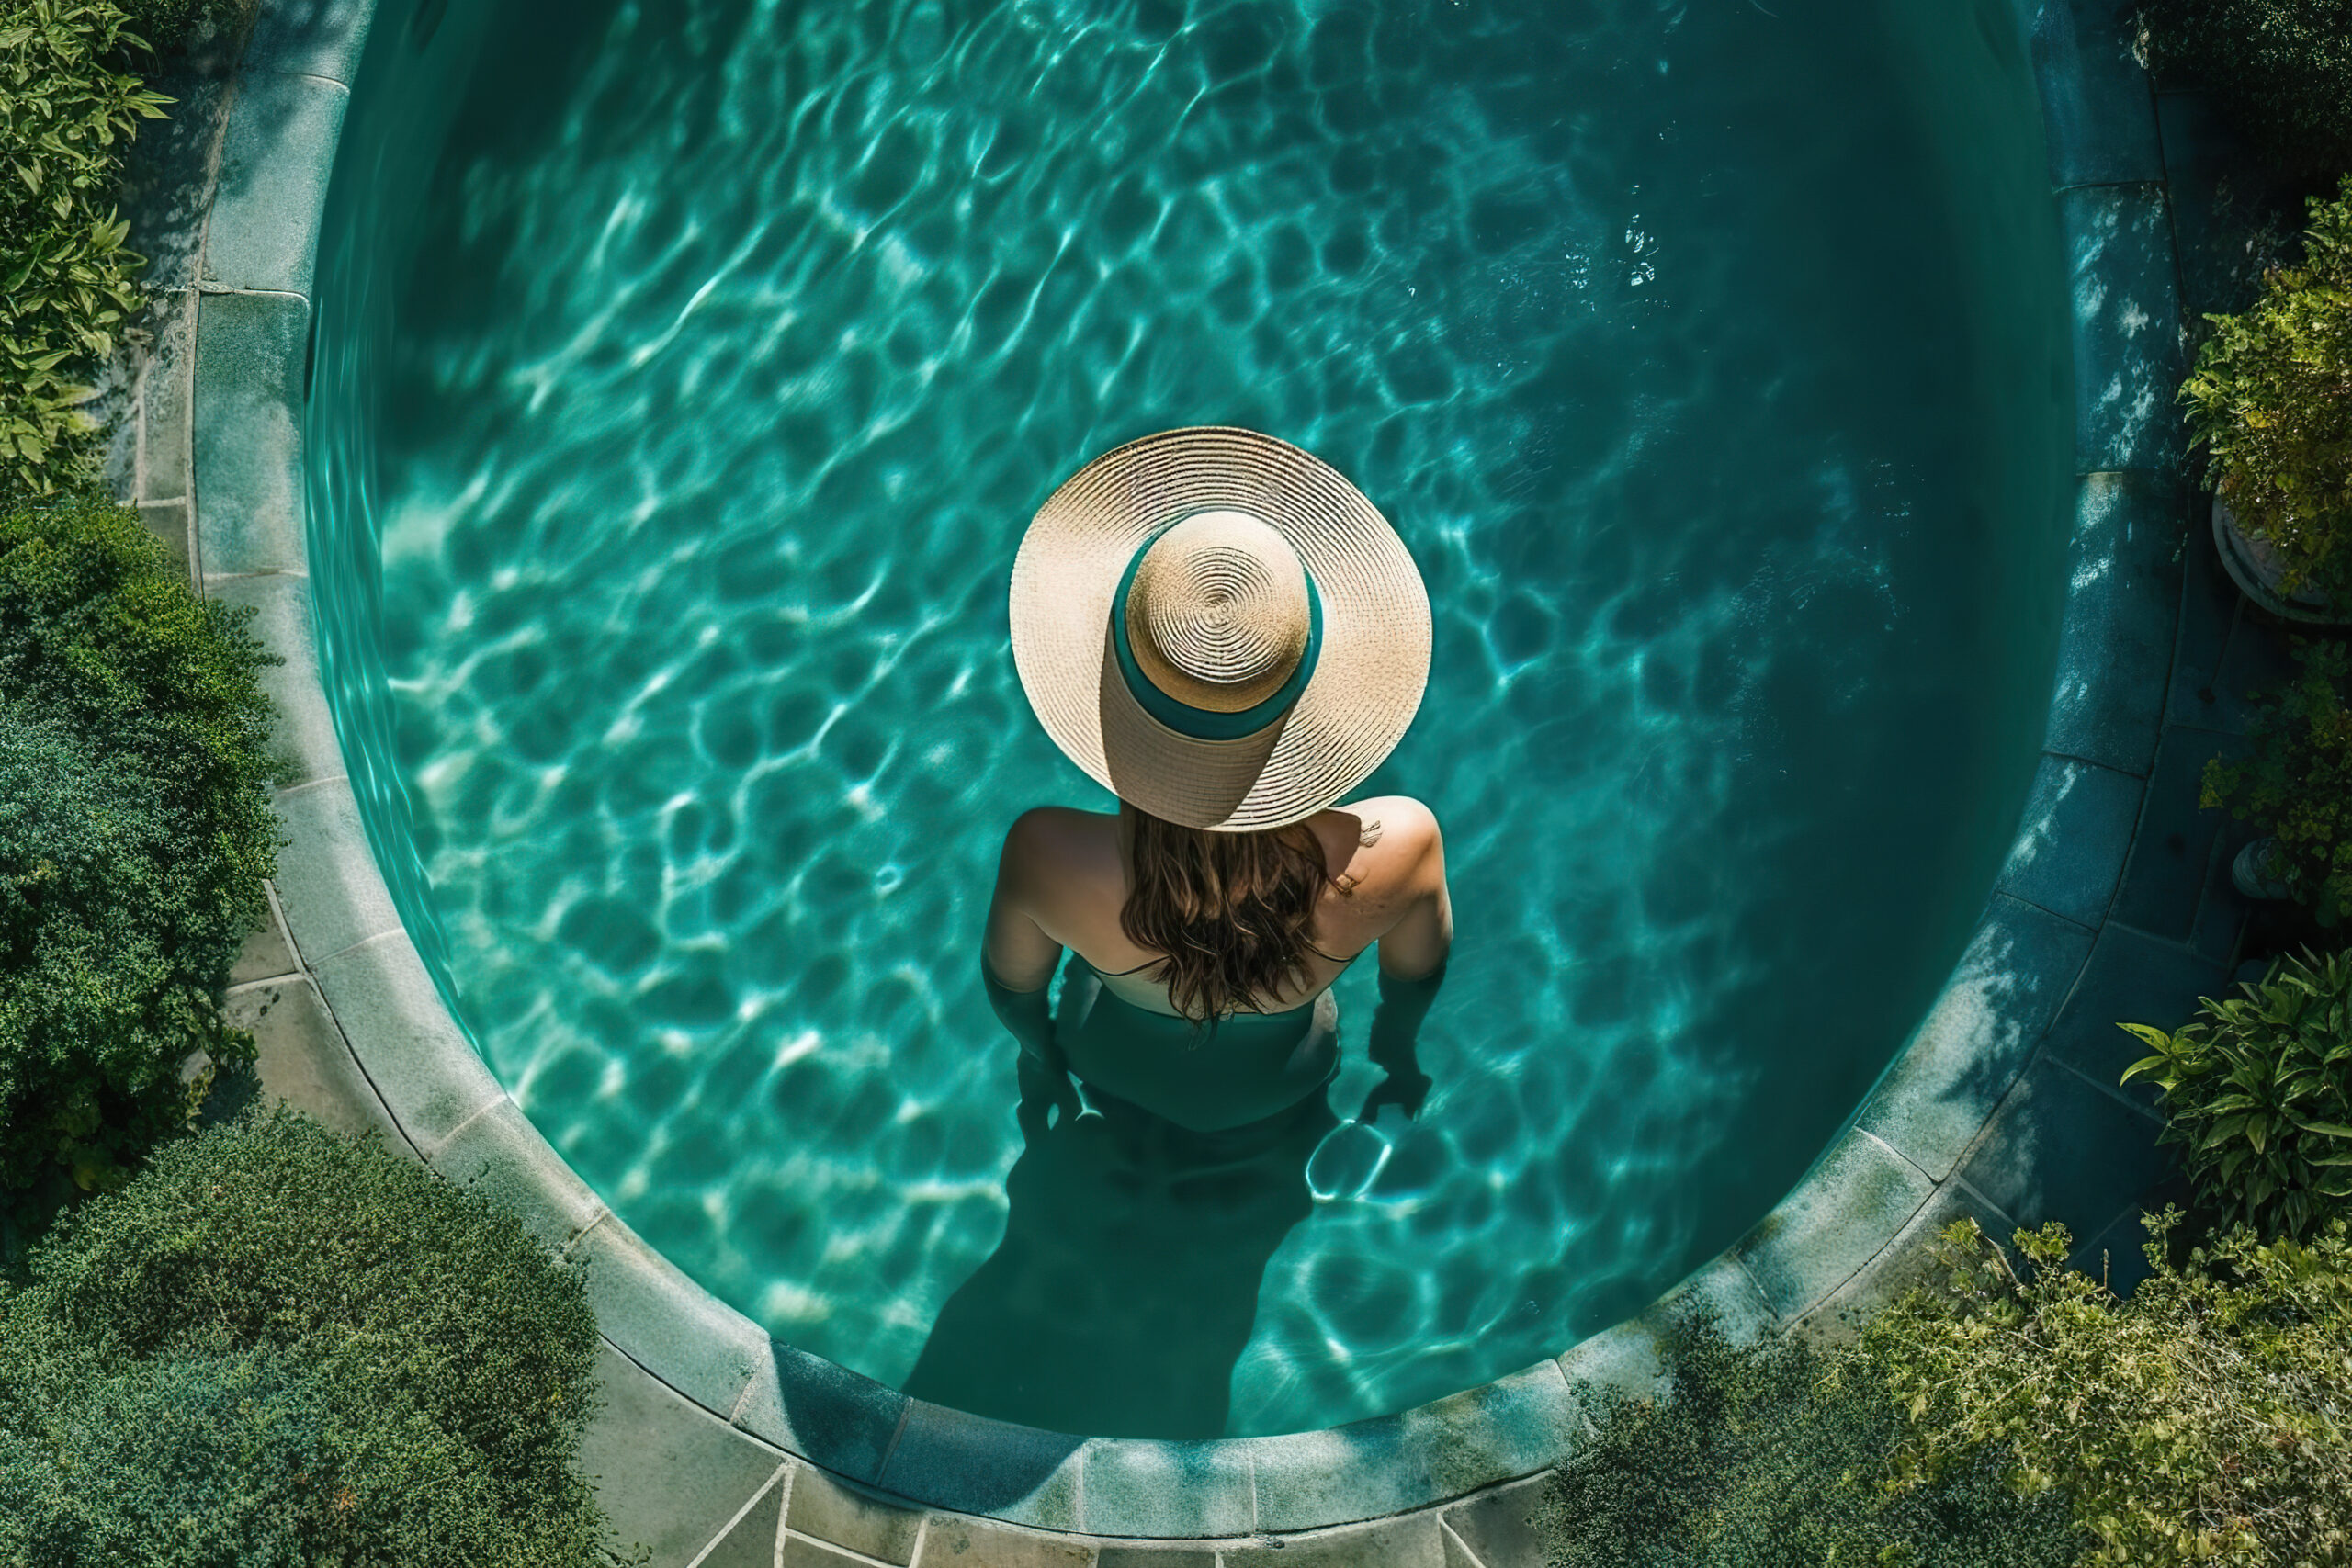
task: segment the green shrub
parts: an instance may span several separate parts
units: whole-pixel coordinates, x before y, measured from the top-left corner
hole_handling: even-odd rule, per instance
[[[2333,175],[2352,165],[2352,0],[2152,0],[2146,26],[2157,64],[2169,71],[2185,73],[2213,86],[2271,157],[2299,174]]]
[[[132,275],[145,264],[123,247],[128,231],[111,205],[132,130],[140,118],[160,118],[165,98],[109,64],[128,45],[124,13],[108,0],[0,0],[0,499],[53,493],[74,481],[93,449],[92,428],[78,408],[93,392],[80,378],[113,351],[118,336],[144,306]]]
[[[29,1257],[28,1285],[0,1296],[0,1562],[162,1565],[362,1563],[416,1568],[537,1568],[603,1562],[603,1522],[573,1458],[594,1405],[596,1333],[579,1271],[561,1266],[510,1216],[419,1166],[278,1108],[165,1146],[127,1188],[71,1210]]]
[[[2253,754],[2242,762],[2211,760],[2203,772],[2200,805],[2223,808],[2278,840],[2265,871],[2285,885],[2292,897],[2312,908],[2320,925],[2333,928],[2352,908],[2352,649],[2342,644],[2292,637],[2290,643],[2301,671],[2286,688],[2267,694],[2248,724]]]
[[[2183,1145],[2183,1159],[2202,1197],[2222,1210],[2233,1209],[2260,1234],[2298,1235],[2346,1209],[2352,1195],[2352,953],[2318,958],[2307,951],[2301,959],[2282,958],[2239,999],[2199,998],[2199,1018],[2171,1034],[2140,1023],[2119,1025],[2155,1050],[2123,1072],[2121,1082],[2149,1073],[2161,1087],[2165,1129],[2157,1141]]]
[[[233,30],[251,8],[251,0],[119,0],[128,30],[158,52],[187,39],[198,28],[209,24],[220,30]]]
[[[1871,1321],[1860,1342],[1904,1414],[1905,1431],[1893,1461],[1904,1485],[1929,1484],[1993,1451],[2027,1495],[2055,1486],[2072,1497],[2076,1519],[2098,1540],[2086,1563],[2346,1564],[2352,1559],[2352,1235],[2339,1220],[2304,1247],[2288,1239],[2266,1245],[2240,1225],[2171,1268],[2163,1244],[2179,1212],[2148,1217],[2152,1273],[2125,1302],[2062,1263],[2071,1243],[2063,1225],[2015,1233],[2030,1274],[2022,1280],[1971,1220],[1955,1223],[1939,1243],[1941,1287],[1916,1292]]]
[[[2339,604],[2352,606],[2352,178],[2347,178],[2336,201],[2313,201],[2301,265],[2267,274],[2262,297],[2244,314],[2208,316],[2213,328],[2181,390],[2192,439],[2205,444],[2212,461],[2217,489],[2243,530],[2275,546],[2282,570],[2281,589],[2291,595],[2309,586]],[[2352,37],[2343,45],[2352,73]]]
[[[1823,1352],[1790,1337],[1734,1348],[1704,1315],[1679,1325],[1670,1340],[1671,1398],[1653,1406],[1607,1390],[1592,1443],[1556,1475],[1535,1516],[1553,1568],[1820,1568],[1826,1564],[1884,1564],[1925,1568],[2026,1568],[2071,1563],[2088,1541],[2056,1493],[2022,1500],[2003,1481],[2000,1455],[1953,1470],[1936,1486],[1889,1495],[1881,1483],[1901,1426],[1893,1398],[1850,1352]]]
[[[131,510],[82,496],[60,503],[0,510],[0,1195],[29,1186],[48,1165],[63,1164],[87,1187],[119,1181],[141,1147],[187,1110],[176,1070],[188,1052],[202,1047],[222,1063],[250,1056],[250,1043],[221,1027],[214,1008],[243,939],[266,912],[262,880],[274,871],[279,830],[267,801],[269,704],[257,681],[267,656],[248,630],[251,613],[199,599]]]
[[[215,915],[196,906],[168,855],[175,838],[135,775],[91,752],[54,726],[29,725],[0,707],[0,1184],[28,1188],[51,1163],[64,1163],[85,1189],[119,1179],[141,1153],[195,1110],[179,1079],[181,1059],[198,1044],[221,1066],[252,1061],[252,1041],[223,1025],[216,1005],[217,977],[225,962]]]

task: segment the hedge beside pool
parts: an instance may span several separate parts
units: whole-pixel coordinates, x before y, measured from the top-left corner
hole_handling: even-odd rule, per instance
[[[2078,474],[2067,607],[2042,758],[2017,840],[1972,940],[1926,1020],[1803,1181],[1746,1235],[1640,1315],[1510,1377],[1416,1409],[1323,1432],[1191,1443],[1067,1438],[935,1407],[775,1341],[641,1243],[571,1171],[492,1077],[437,991],[386,892],[333,730],[311,618],[301,458],[311,273],[326,181],[374,0],[303,0],[264,7],[232,89],[196,274],[193,354],[153,371],[189,378],[150,389],[147,465],[189,474],[190,562],[206,593],[258,606],[256,628],[288,661],[268,681],[300,770],[276,800],[291,839],[274,887],[292,948],[283,959],[288,983],[315,992],[406,1140],[445,1175],[480,1179],[551,1245],[592,1258],[592,1300],[607,1342],[715,1416],[855,1483],[934,1507],[1099,1537],[1204,1538],[1303,1531],[1424,1508],[1562,1462],[1586,1431],[1575,1382],[1658,1388],[1657,1330],[1686,1298],[1706,1298],[1736,1337],[1823,1318],[1891,1286],[1912,1239],[1966,1213],[1997,1235],[2009,1228],[1984,1162],[2016,1156],[2024,1106],[2154,1122],[2042,1045],[2079,982],[2091,989],[2177,687],[2175,650],[2184,581],[2172,392],[2181,373],[2176,260],[2154,98],[2127,46],[2130,18],[2097,0],[1986,13],[2029,43],[2049,130],[2052,182],[2072,266]],[[163,411],[193,401],[182,470]],[[463,24],[458,6],[440,18],[436,43]]]

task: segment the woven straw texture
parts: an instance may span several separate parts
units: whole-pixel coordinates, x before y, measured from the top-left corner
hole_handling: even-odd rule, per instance
[[[1425,587],[1400,537],[1368,499],[1319,458],[1270,436],[1230,427],[1195,427],[1145,437],[1096,458],[1056,491],[1031,523],[1017,555],[1011,588],[1011,626],[1016,668],[1032,705],[1049,735],[1081,769],[1121,797],[1166,820],[1223,830],[1263,830],[1310,817],[1359,784],[1401,739],[1426,689],[1432,625]],[[1282,534],[1314,582],[1324,614],[1321,649],[1312,676],[1290,712],[1261,732],[1236,741],[1205,741],[1181,735],[1150,717],[1127,690],[1112,650],[1110,615],[1119,581],[1135,552],[1170,526],[1207,512],[1260,518]],[[1181,647],[1181,632],[1171,628],[1162,650]],[[1163,685],[1189,702],[1199,694]]]

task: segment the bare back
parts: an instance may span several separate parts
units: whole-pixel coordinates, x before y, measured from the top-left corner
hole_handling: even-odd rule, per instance
[[[987,957],[1001,979],[1017,990],[1035,990],[1047,984],[1063,947],[1071,948],[1105,976],[1104,984],[1136,1006],[1173,1015],[1165,988],[1148,976],[1159,953],[1135,945],[1122,931],[1120,916],[1134,883],[1120,815],[1039,807],[1023,814],[1008,831],[987,927]],[[1452,915],[1444,874],[1442,837],[1432,813],[1411,796],[1381,796],[1332,807],[1307,820],[1323,849],[1328,877],[1317,901],[1305,975],[1282,995],[1257,999],[1260,1011],[1283,1011],[1304,1005],[1328,987],[1363,950],[1377,942],[1383,972],[1404,979],[1427,974],[1445,959],[1452,942]]]

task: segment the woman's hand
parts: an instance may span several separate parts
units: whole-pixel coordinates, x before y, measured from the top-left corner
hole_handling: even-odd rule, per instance
[[[1433,1082],[1420,1068],[1417,1059],[1418,1032],[1443,981],[1446,966],[1442,961],[1430,972],[1414,980],[1400,979],[1383,970],[1379,976],[1379,998],[1368,1035],[1367,1055],[1386,1075],[1371,1091],[1356,1120],[1371,1122],[1380,1106],[1392,1103],[1400,1106],[1408,1121],[1417,1115]]]
[[[1019,1060],[1020,1100],[1016,1111],[1016,1121],[1026,1145],[1035,1144],[1057,1123],[1051,1113],[1057,1108],[1060,1112],[1058,1124],[1066,1124],[1080,1114],[1083,1108],[1076,1088],[1066,1072],[1053,1067],[1024,1051]]]

